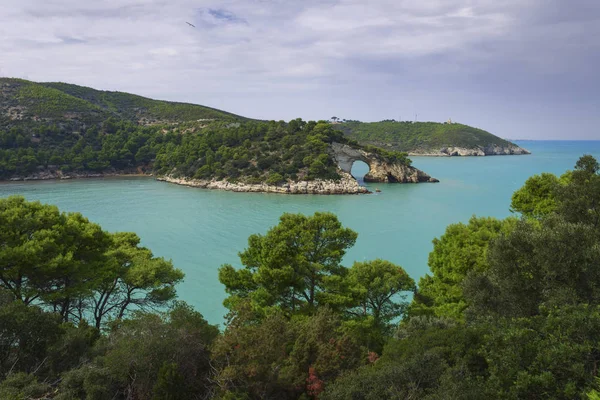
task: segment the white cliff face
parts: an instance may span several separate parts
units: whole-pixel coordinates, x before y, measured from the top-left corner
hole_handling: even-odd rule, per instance
[[[465,148],[457,147],[444,147],[437,151],[420,151],[410,152],[409,155],[414,156],[479,156],[502,155],[522,155],[531,154],[529,151],[518,146],[513,145],[505,146],[491,145],[486,147]]]
[[[169,176],[158,177],[157,180],[188,186],[211,189],[217,189],[238,192],[259,192],[289,194],[353,194],[370,193],[366,187],[360,186],[356,180],[349,174],[343,171],[339,171],[341,178],[339,181],[329,180],[320,180],[289,182],[278,185],[267,185],[266,183],[256,184],[232,183],[222,180],[201,180],[186,178],[177,178]]]

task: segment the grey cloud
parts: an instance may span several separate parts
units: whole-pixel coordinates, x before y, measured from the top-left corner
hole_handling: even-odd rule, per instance
[[[247,0],[108,0],[101,2],[84,2],[73,0],[4,0],[9,4],[0,10],[0,64],[3,74],[41,80],[60,80],[114,90],[131,91],[150,96],[203,103],[259,117],[277,119],[290,117],[323,118],[330,112],[363,119],[396,118],[397,110],[417,108],[430,119],[446,119],[451,110],[463,120],[489,124],[488,129],[506,126],[515,100],[521,98],[526,109],[542,102],[547,108],[580,119],[586,109],[581,102],[597,104],[599,82],[596,67],[600,62],[600,4],[595,0],[427,0],[331,0],[327,1]],[[196,22],[197,29],[190,29],[184,21]],[[599,117],[591,114],[588,118],[600,123]],[[451,104],[443,99],[462,99]],[[579,103],[570,108],[567,102]]]
[[[233,13],[229,11],[222,9],[208,9],[207,11],[209,15],[210,15],[216,19],[225,21],[233,23],[246,23],[248,22],[243,19],[238,17]]]
[[[89,42],[86,40],[74,37],[62,36],[58,36],[58,40],[59,39],[65,44],[83,44]]]

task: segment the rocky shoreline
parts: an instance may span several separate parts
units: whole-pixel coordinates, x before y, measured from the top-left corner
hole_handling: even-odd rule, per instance
[[[440,157],[463,156],[483,156],[506,155],[526,155],[531,154],[531,152],[518,146],[502,146],[493,145],[485,147],[466,148],[456,147],[444,147],[437,151],[426,150],[409,152],[409,156],[427,156]]]
[[[331,195],[354,194],[366,194],[371,193],[365,186],[361,186],[351,174],[340,170],[341,180],[326,180],[318,179],[310,181],[290,181],[279,185],[234,183],[223,180],[202,180],[169,176],[157,176],[155,180],[191,187],[239,192],[291,194],[310,194]],[[80,179],[91,178],[124,177],[150,177],[154,175],[138,172],[114,172],[104,173],[80,172],[64,173],[58,170],[39,172],[25,176],[13,177],[3,181],[6,182]],[[419,179],[423,177],[415,172],[402,182],[437,182],[437,179],[431,178],[427,175],[427,180]]]
[[[55,171],[45,171],[23,176],[12,177],[3,181],[17,182],[18,181],[28,181],[51,180],[66,180],[73,179],[92,178],[115,177],[127,177],[144,176],[148,177],[153,175],[152,174],[148,174],[136,172],[118,172],[102,173],[82,172],[78,173],[76,172],[64,173],[59,170]]]
[[[267,185],[266,183],[256,184],[233,183],[223,180],[200,180],[188,178],[178,178],[170,176],[161,176],[156,178],[157,180],[175,184],[193,187],[211,189],[215,189],[238,192],[257,192],[287,194],[321,194],[325,195],[344,194],[359,194],[372,193],[365,187],[359,185],[355,178],[349,174],[344,172],[340,172],[341,178],[339,181],[329,180],[317,180],[309,181],[289,182],[279,185]]]

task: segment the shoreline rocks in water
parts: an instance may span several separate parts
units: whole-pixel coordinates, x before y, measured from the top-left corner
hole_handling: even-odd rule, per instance
[[[223,190],[237,192],[254,192],[288,194],[320,194],[325,195],[348,194],[366,194],[371,193],[365,186],[361,186],[355,178],[349,173],[339,170],[340,180],[326,180],[318,179],[310,181],[287,182],[279,185],[234,183],[223,180],[201,180],[190,178],[179,178],[171,176],[158,176],[155,180],[181,185],[200,188]],[[93,178],[142,176],[149,177],[154,175],[137,171],[125,172],[127,171],[105,173],[85,172],[74,172],[64,173],[59,170],[48,170],[34,173],[29,175],[10,178],[4,181],[25,181],[58,180]],[[438,182],[438,180],[410,167],[405,173],[409,170],[408,179],[397,182]],[[378,182],[395,182],[392,180],[381,180]]]
[[[256,184],[234,183],[222,180],[202,180],[187,178],[178,178],[170,176],[163,176],[157,177],[157,180],[175,184],[193,187],[211,189],[215,189],[238,192],[257,192],[287,194],[322,194],[326,195],[341,194],[358,194],[371,193],[366,187],[359,185],[355,178],[349,174],[344,172],[340,172],[341,178],[339,181],[329,180],[321,180],[289,182],[279,185],[267,185],[266,183]]]
[[[454,147],[444,147],[437,151],[426,150],[409,152],[409,156],[429,156],[440,157],[463,156],[483,156],[506,155],[529,155],[531,152],[518,146],[504,146],[492,145],[485,147],[468,148]]]

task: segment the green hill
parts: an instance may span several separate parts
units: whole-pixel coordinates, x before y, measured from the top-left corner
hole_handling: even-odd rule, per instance
[[[201,120],[239,121],[247,118],[211,108],[192,104],[156,100],[121,92],[101,91],[86,87],[64,83],[39,83],[18,79],[0,78],[0,127],[9,128],[15,126],[31,127],[51,123],[70,126],[76,130],[100,123],[111,117],[120,120],[132,121],[144,125],[174,123]]]
[[[361,149],[385,163],[401,165],[410,170],[410,161],[404,153],[361,146],[347,138],[327,122],[306,122],[299,119],[288,122],[257,121],[203,106],[154,100],[126,93],[102,91],[80,86],[62,83],[37,83],[16,79],[0,79],[0,179],[39,179],[113,173],[149,173],[177,178],[230,182],[234,183],[275,185],[279,183],[318,180],[339,180],[341,175],[332,150],[332,143],[348,144],[355,149]]]
[[[414,154],[453,155],[521,154],[526,152],[515,144],[500,138],[484,130],[462,124],[452,123],[418,122],[385,120],[387,121],[367,123],[356,121],[348,121],[333,125],[338,129],[342,131],[346,136],[363,144],[373,145]],[[467,152],[456,150],[457,153],[474,153],[472,154],[454,154],[447,148],[457,148],[471,151]]]

